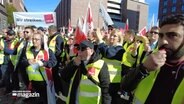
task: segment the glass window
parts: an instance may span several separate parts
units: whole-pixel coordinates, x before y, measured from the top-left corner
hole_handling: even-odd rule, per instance
[[[172,0],[172,2],[174,5],[177,1],[178,0]]]
[[[171,12],[176,12],[176,7],[172,7]]]
[[[182,5],[181,10],[184,11],[184,5]]]
[[[164,8],[163,10],[163,14],[165,14],[167,12],[167,8]]]
[[[167,6],[167,0],[165,0],[163,4],[165,5],[163,6]]]

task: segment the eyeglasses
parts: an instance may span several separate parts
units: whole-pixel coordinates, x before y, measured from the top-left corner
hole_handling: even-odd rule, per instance
[[[151,34],[159,34],[159,33],[154,31],[150,31]]]
[[[37,41],[42,40],[37,38],[32,38],[33,42],[34,40]]]
[[[23,32],[28,34],[29,32],[30,31],[25,31]]]

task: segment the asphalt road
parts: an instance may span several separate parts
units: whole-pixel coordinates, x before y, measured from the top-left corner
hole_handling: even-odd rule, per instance
[[[0,104],[29,104],[27,103],[26,103],[22,100],[25,98],[18,98],[12,97],[12,93],[4,94],[4,90],[6,90],[4,88],[0,88]]]

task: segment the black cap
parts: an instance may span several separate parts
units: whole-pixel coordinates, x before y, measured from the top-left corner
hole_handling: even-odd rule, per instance
[[[7,33],[7,35],[12,35],[10,36],[15,35],[16,35],[15,31],[13,30],[9,30],[5,33]]]
[[[94,49],[94,44],[87,40],[82,41],[79,45],[80,49],[83,49],[89,47],[89,48]]]
[[[45,31],[44,30],[44,28],[42,27],[38,27],[37,30]]]

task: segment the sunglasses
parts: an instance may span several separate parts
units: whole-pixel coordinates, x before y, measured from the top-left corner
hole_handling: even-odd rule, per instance
[[[83,51],[87,50],[87,47],[75,47],[77,50],[82,52]]]
[[[25,31],[23,32],[28,34],[29,32],[30,31]]]
[[[151,34],[159,34],[159,33],[154,31],[150,31]]]

